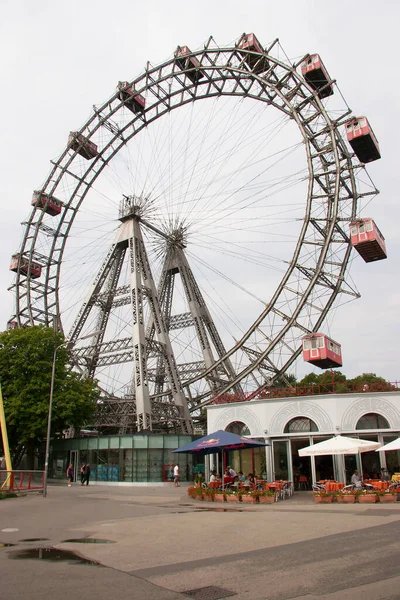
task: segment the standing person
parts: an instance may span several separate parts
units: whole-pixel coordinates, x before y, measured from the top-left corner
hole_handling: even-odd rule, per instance
[[[89,485],[90,473],[91,473],[90,464],[88,463],[86,463],[84,471],[86,485],[88,486]]]
[[[84,464],[83,463],[80,469],[81,484],[83,487],[85,480],[85,469],[86,465]]]
[[[73,468],[72,464],[69,464],[66,473],[68,483],[68,487],[71,487],[71,483],[73,482]]]
[[[180,487],[180,469],[178,464],[176,464],[174,468],[174,486],[176,487]]]

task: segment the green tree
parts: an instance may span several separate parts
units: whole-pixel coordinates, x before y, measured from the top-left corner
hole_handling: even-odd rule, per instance
[[[42,326],[36,326],[11,330],[0,333],[0,374],[8,433],[11,451],[15,454],[18,448],[25,447],[28,453],[28,467],[33,468],[33,450],[46,438],[46,433],[54,349],[58,348],[56,357],[52,417],[52,436],[61,435],[62,431],[70,426],[78,429],[92,418],[98,396],[97,383],[91,379],[80,376],[68,367],[68,351],[63,345],[64,339],[60,333],[54,333],[53,329]]]

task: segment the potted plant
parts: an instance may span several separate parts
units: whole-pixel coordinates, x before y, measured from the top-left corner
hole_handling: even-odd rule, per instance
[[[192,498],[194,498],[196,497],[195,492],[195,487],[193,486],[189,486],[187,489],[188,496]]]
[[[201,487],[199,488],[194,487],[193,497],[198,500],[203,500],[204,498],[204,491]]]
[[[377,493],[378,498],[381,503],[390,503],[397,502],[397,491],[394,491],[382,490]]]
[[[207,488],[203,490],[203,498],[206,502],[207,501],[213,502],[215,497],[215,490],[212,488]]]
[[[203,479],[202,475],[200,474],[196,474],[194,478],[194,487],[196,488],[200,488],[202,487]]]
[[[241,494],[237,494],[239,493],[230,490],[225,492],[226,500],[228,502],[239,502],[241,499]]]
[[[222,502],[226,501],[225,491],[219,490],[215,492],[214,497],[214,501],[217,502]]]
[[[316,503],[331,503],[333,502],[334,494],[329,492],[324,491],[326,490],[321,490],[313,493],[314,497]]]
[[[258,495],[259,503],[264,504],[271,504],[275,502],[276,496],[276,492],[271,490],[266,490],[262,491],[259,491],[259,497]]]
[[[336,497],[338,503],[355,503],[356,498],[357,494],[355,491],[351,490],[339,490],[339,491]]]
[[[260,495],[260,491],[258,490],[254,490],[245,494],[245,491],[242,495],[242,502],[247,503],[257,503]]]
[[[361,490],[363,491],[358,492],[357,494],[358,502],[361,503],[376,503],[378,499],[378,497],[375,491]]]

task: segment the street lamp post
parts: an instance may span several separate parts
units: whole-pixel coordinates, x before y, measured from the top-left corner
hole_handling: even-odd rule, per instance
[[[43,486],[43,497],[47,497],[47,490],[48,470],[50,447],[51,425],[53,396],[55,377],[55,373],[57,353],[60,348],[65,346],[69,351],[74,346],[74,342],[66,341],[54,348],[51,379],[49,405],[48,413],[47,432],[46,438],[45,459],[44,479]],[[102,331],[98,330],[90,334],[84,336],[79,339],[83,340],[97,336]]]
[[[49,456],[50,446],[51,424],[52,413],[53,395],[55,376],[56,361],[57,355],[57,351],[62,347],[67,345],[69,343],[65,342],[64,343],[54,348],[50,389],[49,407],[48,412],[47,433],[46,438],[45,461],[44,477],[43,492],[43,497],[47,497],[47,488],[48,470]]]

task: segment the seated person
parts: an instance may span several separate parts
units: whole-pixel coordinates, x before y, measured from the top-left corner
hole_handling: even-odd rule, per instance
[[[218,476],[215,469],[211,471],[210,479],[210,483],[219,481]]]
[[[254,485],[255,483],[255,478],[253,473],[249,473],[247,477],[247,480],[249,483]]]
[[[246,481],[246,477],[244,475],[242,471],[239,471],[238,476],[238,481],[242,483]]]
[[[360,478],[358,470],[355,470],[351,478],[351,482],[356,489],[360,489],[362,486],[361,478]]]
[[[233,478],[237,477],[237,473],[230,467],[232,466],[227,466],[225,475],[229,477],[233,477]]]

